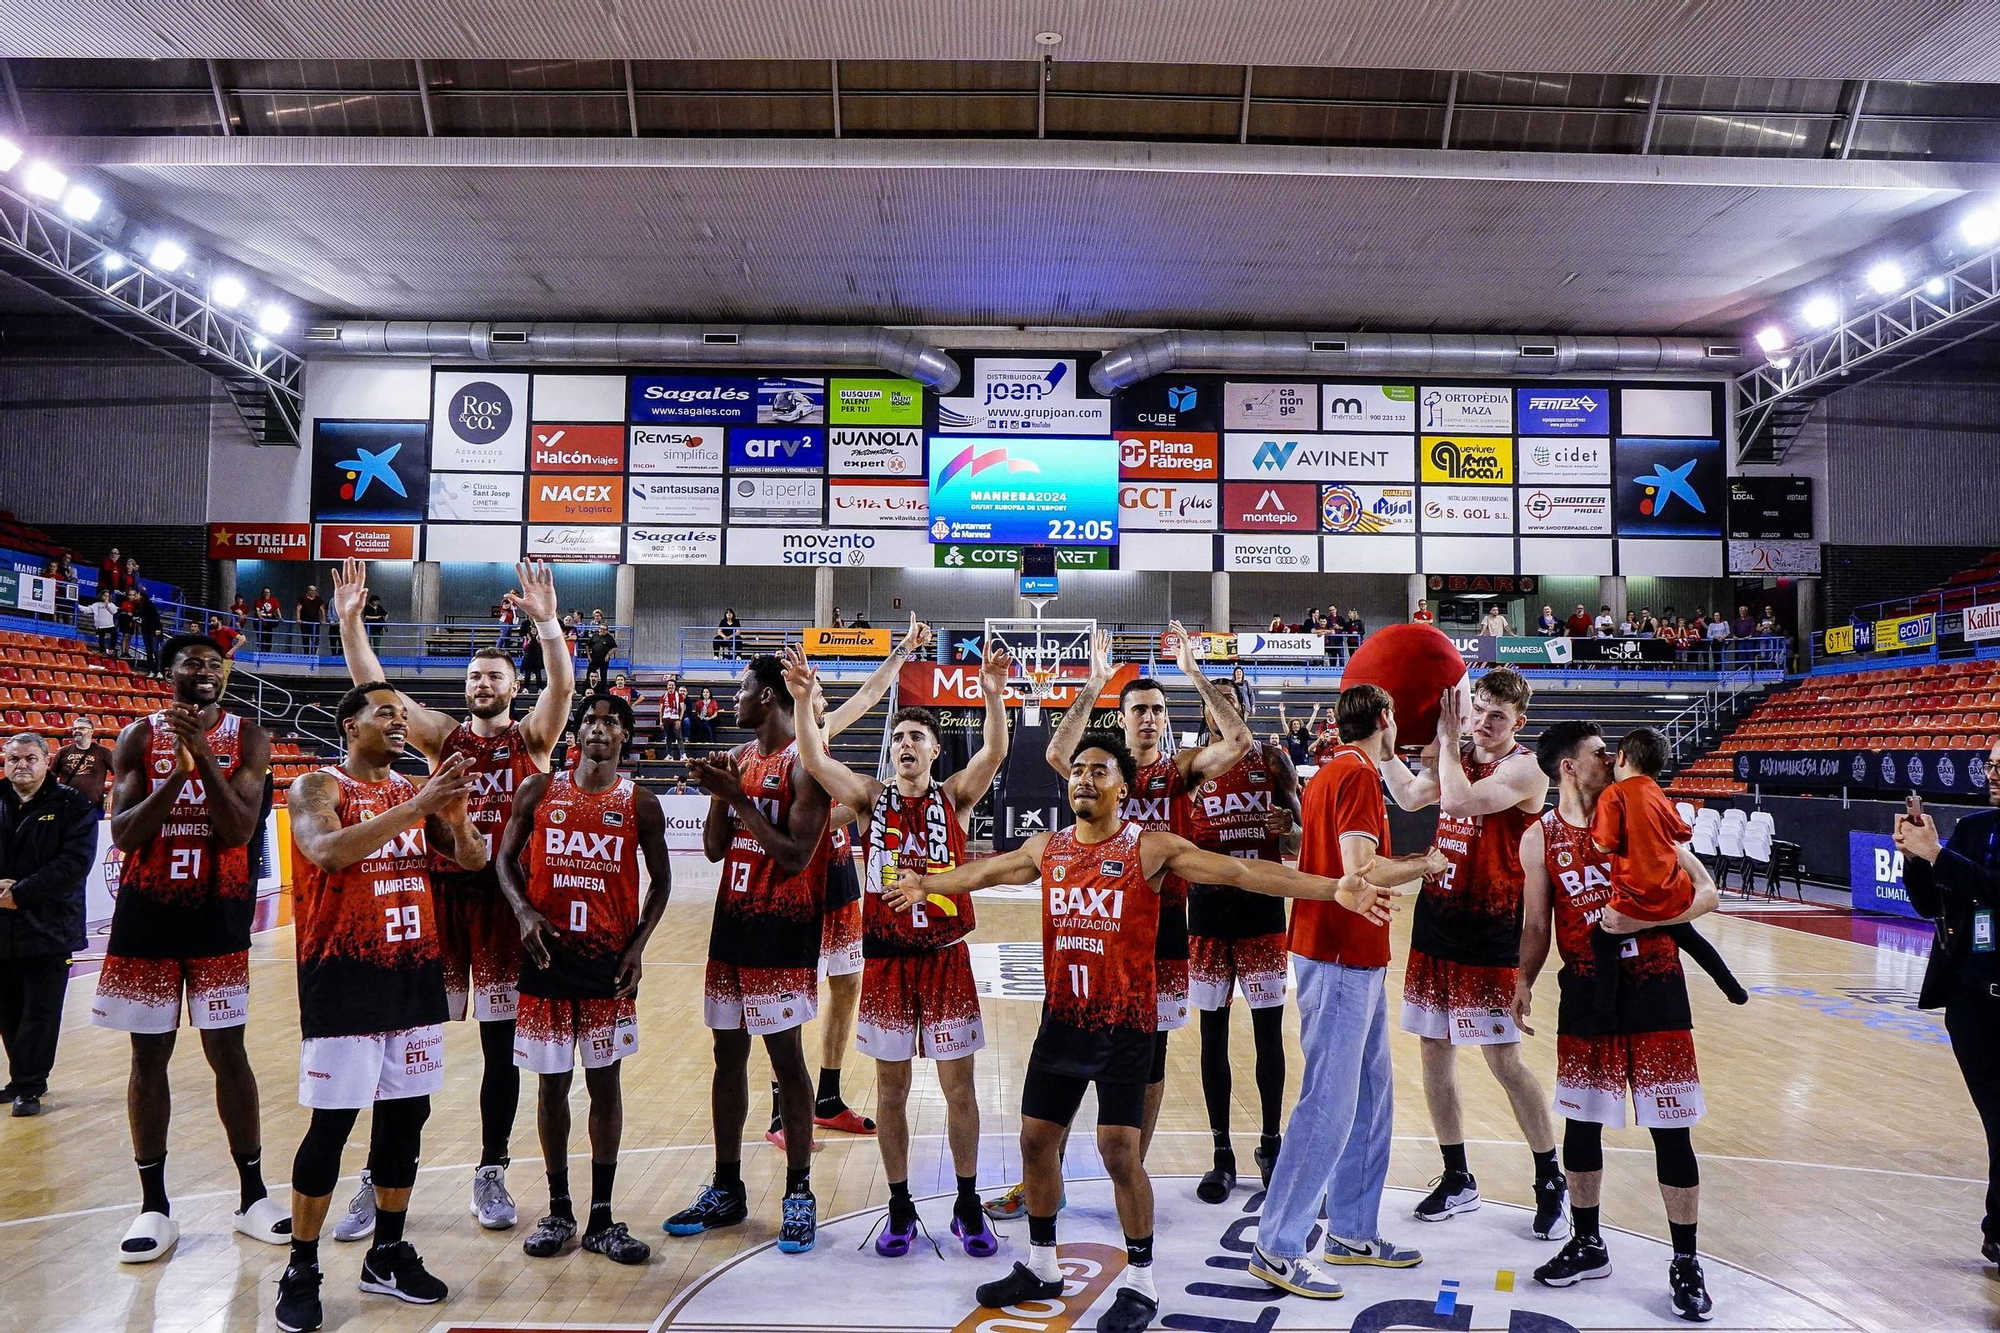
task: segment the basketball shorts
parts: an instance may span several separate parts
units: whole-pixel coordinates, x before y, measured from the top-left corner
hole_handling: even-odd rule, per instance
[[[1286,933],[1280,933],[1234,938],[1194,935],[1190,939],[1188,1001],[1196,1010],[1212,1011],[1229,1007],[1238,988],[1252,1009],[1283,1006],[1287,992],[1288,945]]]
[[[864,964],[862,941],[863,919],[863,906],[859,898],[849,902],[829,908],[822,915],[820,970],[824,976],[845,976],[862,972]]]
[[[518,926],[510,908],[496,890],[490,893],[469,894],[441,893],[433,895],[449,1016],[454,1021],[465,1019],[469,1013],[476,1022],[514,1020],[518,1001],[518,983],[523,957]]]
[[[1098,1125],[1139,1128],[1143,1125],[1146,1084],[1134,1081],[1117,1081],[1060,1074],[1038,1067],[1031,1061],[1025,1073],[1020,1115],[1067,1126],[1073,1122],[1086,1091],[1094,1084],[1098,1089]]]
[[[93,1025],[139,1034],[166,1034],[179,1028],[184,994],[189,1023],[196,1029],[221,1029],[246,1025],[248,1014],[248,950],[197,958],[137,958],[109,953],[99,974],[91,1015]]]
[[[1690,1030],[1592,1036],[1558,1035],[1554,1109],[1562,1117],[1618,1128],[1626,1127],[1627,1092],[1635,1112],[1634,1123],[1641,1128],[1669,1128],[1689,1126],[1701,1119],[1705,1110]]]
[[[522,995],[518,1003],[513,1049],[513,1064],[535,1074],[569,1073],[580,1059],[584,1069],[600,1068],[637,1053],[636,1007],[634,997],[566,999]]]
[[[817,977],[814,967],[766,968],[733,965],[711,958],[706,967],[703,1017],[707,1028],[719,1030],[745,1030],[754,1035],[772,1035],[805,1025],[817,1016]]]
[[[1190,1014],[1189,995],[1190,964],[1187,958],[1155,958],[1157,1030],[1164,1032],[1182,1028],[1188,1023]]]
[[[1454,1045],[1489,1045],[1518,1043],[1521,1037],[1510,1013],[1519,969],[1511,966],[1464,965],[1411,949],[1406,970],[1401,1027],[1426,1039],[1449,1040]]]
[[[856,1046],[862,1052],[884,1061],[906,1061],[916,1056],[944,1061],[969,1055],[985,1046],[982,1018],[968,951],[961,942],[926,953],[866,959],[856,1029]]]
[[[442,1090],[444,1074],[442,1025],[432,1024],[385,1033],[308,1038],[302,1042],[299,1100],[303,1106],[316,1109],[363,1109],[377,1102],[434,1094]]]

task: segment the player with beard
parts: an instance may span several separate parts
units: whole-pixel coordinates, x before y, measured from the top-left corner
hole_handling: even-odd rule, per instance
[[[582,1248],[623,1264],[644,1263],[651,1250],[612,1217],[611,1199],[624,1120],[619,1062],[637,1051],[636,995],[645,948],[665,909],[672,888],[664,816],[657,798],[617,771],[635,726],[631,705],[622,698],[599,695],[588,700],[576,726],[580,759],[573,773],[531,776],[521,785],[500,848],[498,880],[518,921],[526,957],[516,1027],[516,1063],[540,1076],[538,1119],[550,1195],[550,1210],[523,1244],[532,1257],[551,1257],[564,1251],[578,1233],[568,1183],[571,1084],[575,1063],[582,1062],[589,1102],[591,1193]],[[651,885],[642,912],[639,891],[641,853]]]
[[[1538,763],[1558,784],[1558,803],[1527,829],[1521,840],[1524,916],[1520,975],[1512,1007],[1515,1023],[1530,1035],[1531,993],[1553,939],[1564,963],[1558,981],[1556,1109],[1565,1117],[1564,1158],[1572,1193],[1574,1233],[1559,1255],[1535,1270],[1536,1281],[1558,1288],[1611,1275],[1612,1267],[1600,1229],[1603,1127],[1624,1128],[1628,1087],[1636,1122],[1650,1131],[1674,1251],[1667,1277],[1674,1311],[1685,1320],[1706,1321],[1713,1313],[1697,1253],[1699,1168],[1689,1132],[1704,1110],[1679,945],[1667,928],[1714,909],[1719,898],[1707,870],[1685,844],[1677,844],[1677,858],[1694,885],[1694,904],[1682,918],[1626,935],[1619,961],[1614,1022],[1607,1028],[1600,1015],[1593,933],[1614,895],[1611,857],[1598,849],[1590,832],[1599,798],[1613,783],[1612,757],[1596,723],[1565,720],[1550,727],[1538,741]]]
[[[920,1224],[910,1193],[908,1103],[914,1057],[932,1058],[946,1103],[947,1135],[958,1186],[951,1228],[969,1255],[986,1258],[998,1251],[976,1193],[979,1117],[974,1080],[974,1054],[986,1044],[965,937],[976,926],[972,901],[925,900],[901,912],[887,909],[883,895],[905,875],[950,870],[961,862],[974,808],[989,788],[1009,749],[1004,695],[1011,659],[997,640],[986,651],[979,677],[985,703],[983,745],[959,772],[939,784],[931,776],[941,746],[936,717],[924,708],[903,708],[891,720],[889,757],[894,776],[891,784],[856,773],[832,758],[812,707],[817,688],[815,672],[800,655],[788,654],[785,679],[794,701],[801,763],[843,811],[865,811],[864,968],[858,1048],[877,1059],[879,1142],[891,1197],[884,1230],[874,1243],[878,1255],[897,1258],[909,1252]]]
[[[361,1109],[371,1108],[369,1160],[375,1238],[361,1265],[360,1290],[427,1306],[449,1294],[403,1235],[431,1096],[442,1087],[446,1005],[429,868],[438,852],[469,872],[488,864],[488,843],[470,815],[472,761],[461,754],[441,762],[421,791],[390,767],[408,748],[408,723],[401,692],[380,681],[358,685],[341,698],[334,715],[348,751],[341,764],[301,776],[287,793],[292,839],[301,1044],[299,1098],[312,1114],[292,1167],[291,1259],[279,1282],[275,1321],[282,1333],[306,1333],[323,1323],[318,1241],[340,1170],[341,1155]]]
[[[1143,676],[1126,683],[1118,695],[1124,741],[1139,767],[1127,794],[1123,817],[1145,829],[1185,834],[1189,828],[1186,794],[1193,787],[1234,767],[1255,745],[1255,739],[1226,692],[1201,674],[1194,653],[1193,638],[1177,620],[1167,630],[1176,643],[1175,664],[1199,694],[1206,715],[1217,720],[1220,730],[1214,743],[1167,752],[1162,748],[1171,732],[1166,691],[1159,682]],[[1162,882],[1160,900],[1157,1039],[1147,1091],[1142,1150],[1149,1149],[1164,1093],[1168,1034],[1188,1023],[1189,934],[1187,882],[1171,872]],[[1049,763],[1066,780],[1070,772],[1070,756],[1086,728],[1096,699],[1114,676],[1108,632],[1098,631],[1093,640],[1091,674],[1064,715],[1045,752]],[[1025,1200],[1017,1183],[986,1207],[990,1217],[1009,1219],[1020,1216]]]
[[[514,1227],[518,1213],[504,1181],[520,1093],[520,1072],[512,1059],[521,957],[519,934],[490,861],[522,780],[546,771],[568,718],[574,687],[574,657],[563,647],[553,575],[546,563],[517,564],[520,592],[504,592],[501,601],[532,626],[539,642],[555,645],[547,654],[547,682],[529,712],[517,723],[511,714],[521,683],[511,656],[495,647],[473,653],[465,668],[465,722],[402,695],[410,742],[433,767],[459,754],[470,760],[472,819],[486,840],[489,860],[480,871],[465,872],[447,855],[435,856],[431,867],[444,979],[452,1020],[477,1020],[482,1054],[480,1097],[481,1155],[471,1183],[470,1212],[484,1228]],[[365,562],[351,559],[333,573],[333,604],[349,674],[357,684],[383,677],[363,616],[368,598]],[[334,1230],[337,1240],[359,1240],[373,1233],[373,1215],[367,1178]]]
[[[1519,1056],[1520,1035],[1511,1015],[1520,954],[1521,918],[1520,836],[1542,813],[1550,780],[1516,738],[1525,721],[1532,690],[1520,672],[1503,666],[1486,672],[1472,692],[1469,729],[1457,689],[1443,692],[1434,746],[1426,747],[1417,775],[1397,759],[1382,766],[1393,799],[1406,811],[1440,806],[1435,844],[1450,862],[1442,872],[1426,878],[1414,909],[1401,1027],[1421,1037],[1424,1092],[1443,1160],[1443,1171],[1414,1212],[1420,1220],[1439,1222],[1480,1207],[1480,1196],[1467,1160],[1456,1074],[1457,1046],[1477,1045],[1507,1097],[1533,1156],[1536,1209],[1531,1230],[1538,1239],[1560,1239],[1567,1234],[1566,1184],[1558,1166],[1546,1093]]]
[[[690,1206],[665,1220],[667,1234],[686,1236],[740,1223],[747,1217],[747,1195],[741,1177],[741,1135],[748,1108],[747,1070],[753,1037],[762,1037],[778,1084],[788,1166],[778,1246],[786,1254],[809,1251],[816,1241],[816,1206],[809,1184],[813,1089],[803,1053],[801,1027],[815,1017],[828,850],[829,803],[825,790],[798,762],[792,699],[778,658],[760,654],[743,671],[735,701],[735,724],[754,733],[754,739],[733,751],[698,757],[690,765],[697,784],[712,795],[703,835],[707,859],[724,864],[715,905],[705,982],[704,1022],[714,1033],[712,1116],[717,1151],[714,1178]]]
[[[268,1243],[285,1244],[291,1230],[284,1208],[269,1197],[262,1178],[259,1092],[243,1043],[248,1016],[248,952],[255,905],[255,881],[248,845],[261,828],[270,754],[269,733],[219,706],[227,663],[219,646],[206,636],[181,635],[165,643],[160,659],[173,685],[172,704],[125,727],[114,748],[111,830],[114,844],[126,857],[92,1012],[92,1023],[132,1034],[127,1112],[142,1190],[141,1211],[120,1242],[120,1262],[149,1263],[166,1255],[178,1238],[164,1179],[172,1096],[168,1073],[184,1002],[216,1081],[217,1107],[240,1178],[235,1230]]]
[[[897,912],[912,911],[935,895],[958,896],[998,885],[1042,883],[1044,972],[1049,991],[1028,1065],[1022,1099],[1021,1151],[1030,1240],[1029,1261],[976,1291],[981,1307],[996,1309],[1061,1297],[1066,1286],[1056,1258],[1056,1217],[1062,1190],[1060,1150],[1085,1092],[1095,1084],[1098,1103],[1098,1146],[1113,1188],[1127,1251],[1127,1267],[1115,1300],[1098,1322],[1099,1333],[1141,1333],[1159,1311],[1153,1261],[1153,1192],[1143,1164],[1142,1129],[1157,1041],[1156,936],[1166,876],[1272,895],[1336,900],[1348,909],[1386,921],[1396,894],[1353,875],[1339,880],[1304,875],[1279,863],[1208,853],[1171,832],[1142,829],[1120,813],[1140,768],[1119,735],[1089,732],[1075,746],[1068,778],[1068,801],[1077,823],[1060,833],[1035,835],[1017,849],[933,876],[903,875],[884,894],[885,905]]]

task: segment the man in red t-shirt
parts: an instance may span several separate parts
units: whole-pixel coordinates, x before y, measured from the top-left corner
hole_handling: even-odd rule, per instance
[[[1388,926],[1325,901],[1301,900],[1292,911],[1290,945],[1299,985],[1300,1039],[1305,1071],[1299,1100],[1271,1179],[1249,1272],[1284,1290],[1315,1299],[1337,1299],[1343,1291],[1305,1252],[1324,1197],[1327,1218],[1326,1263],[1410,1268],[1423,1260],[1418,1251],[1382,1239],[1378,1229],[1379,1206],[1388,1169],[1393,1117],[1393,1083],[1384,982],[1390,954]],[[1331,876],[1359,874],[1384,887],[1411,883],[1444,867],[1440,852],[1393,858],[1380,765],[1396,763],[1394,707],[1389,694],[1376,685],[1358,685],[1343,691],[1334,712],[1341,742],[1304,789],[1300,871]]]

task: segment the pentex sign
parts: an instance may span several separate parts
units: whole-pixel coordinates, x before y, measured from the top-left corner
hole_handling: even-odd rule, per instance
[[[302,523],[249,525],[212,523],[208,527],[208,558],[213,560],[232,559],[252,559],[297,562],[309,562],[310,525]]]

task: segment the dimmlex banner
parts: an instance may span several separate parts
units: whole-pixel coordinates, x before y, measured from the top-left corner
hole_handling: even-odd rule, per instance
[[[1734,759],[1736,780],[1773,788],[1829,791],[1839,788],[1894,797],[1914,790],[1927,795],[1982,802],[1987,798],[1986,750],[1887,750],[1759,751],[1739,752]]]
[[[880,659],[888,656],[894,640],[889,629],[808,627],[803,632],[803,652],[809,658],[859,658]]]

